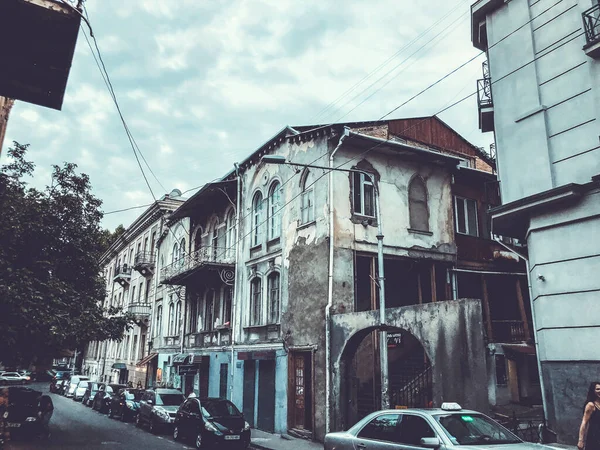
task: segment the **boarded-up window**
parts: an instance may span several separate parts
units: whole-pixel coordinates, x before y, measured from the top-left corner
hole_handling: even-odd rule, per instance
[[[427,190],[424,182],[421,178],[417,176],[411,182],[409,186],[409,204],[410,226],[411,229],[422,231],[429,231],[429,216],[427,200]]]

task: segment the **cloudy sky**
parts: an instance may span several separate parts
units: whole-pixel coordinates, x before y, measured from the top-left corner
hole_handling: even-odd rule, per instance
[[[95,35],[122,110],[129,127],[158,181],[148,173],[148,179],[157,198],[175,187],[192,195],[197,187],[224,174],[284,126],[377,119],[480,52],[470,45],[470,0],[430,0],[424,3],[405,0],[382,0],[367,2],[360,0],[226,0],[89,0],[85,2]],[[68,161],[77,163],[80,171],[90,175],[95,194],[104,201],[104,226],[113,230],[119,223],[128,226],[144,209],[116,213],[112,211],[151,203],[153,199],[143,179],[116,110],[81,30],[61,112],[17,101],[11,114],[5,142],[5,149],[14,141],[31,144],[29,158],[36,163],[36,177],[30,182],[39,188],[49,183],[51,165]],[[476,90],[476,79],[481,77],[482,56],[394,113],[389,118],[431,115]],[[492,137],[478,130],[476,99],[472,97],[439,116],[475,145],[488,147]],[[0,163],[7,163],[5,150]]]

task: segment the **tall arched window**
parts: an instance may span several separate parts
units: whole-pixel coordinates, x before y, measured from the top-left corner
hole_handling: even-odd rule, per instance
[[[277,272],[272,272],[268,277],[268,294],[269,316],[269,323],[274,324],[279,323],[280,317],[280,274]]]
[[[179,259],[179,246],[177,242],[173,245],[172,255],[172,259],[171,262],[174,263]]]
[[[312,175],[310,171],[306,169],[303,174],[301,180],[301,206],[300,208],[301,212],[301,216],[300,220],[301,224],[309,223],[315,220],[314,215],[314,195]]]
[[[180,331],[181,311],[181,301],[177,301],[176,305],[175,306],[175,318],[174,335],[179,335],[181,330]]]
[[[262,240],[261,232],[262,228],[261,223],[263,219],[263,198],[261,193],[257,192],[253,198],[252,209],[252,247],[260,244]]]
[[[174,333],[175,317],[175,306],[172,300],[169,304],[168,309],[168,336],[172,336],[176,333]]]
[[[209,331],[213,329],[214,319],[215,294],[215,290],[209,289],[206,294],[205,301],[205,314],[204,319],[205,321],[204,326],[204,330]]]
[[[262,325],[262,285],[260,277],[256,277],[251,281],[250,300],[250,326]]]
[[[274,239],[280,237],[281,229],[281,215],[280,211],[281,197],[281,184],[276,180],[271,186],[269,191],[268,212],[268,239]]]
[[[228,258],[232,258],[235,256],[236,236],[236,221],[235,210],[231,209],[228,214],[226,219],[227,229],[226,241],[227,253]]]
[[[418,176],[415,176],[409,186],[409,205],[410,227],[412,229],[420,231],[429,231],[429,217],[427,199],[428,196],[426,186],[422,178]]]
[[[179,250],[179,254],[180,258],[181,258],[185,257],[186,253],[186,242],[185,238],[182,238],[180,244]]]
[[[155,330],[155,336],[161,336],[162,334],[162,324],[163,308],[160,304],[157,308],[156,316],[155,321],[156,319]]]
[[[220,255],[221,251],[219,248],[219,234],[218,221],[215,219],[212,226],[211,235],[211,259],[214,261],[218,260],[222,255]]]

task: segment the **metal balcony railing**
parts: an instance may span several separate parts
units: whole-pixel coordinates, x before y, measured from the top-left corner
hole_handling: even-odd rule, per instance
[[[493,341],[501,343],[510,343],[523,342],[527,340],[529,336],[526,336],[524,324],[521,320],[492,320],[492,325]]]
[[[118,278],[125,278],[129,279],[131,276],[132,271],[132,267],[127,264],[122,264],[124,265],[117,266],[114,273],[115,279]]]
[[[491,78],[487,77],[482,79],[477,80],[477,88],[478,104],[479,108],[493,107],[493,103],[491,87]]]
[[[148,303],[142,303],[136,302],[138,303],[130,303],[126,309],[137,318],[148,318],[151,313],[151,305]]]
[[[600,40],[600,2],[595,5],[582,13],[582,16],[587,45],[592,45]]]
[[[154,266],[154,258],[153,254],[149,252],[145,252],[141,251],[136,254],[134,261],[134,267],[143,266]]]
[[[188,255],[186,255],[169,265],[161,269],[161,282],[194,269],[201,267],[208,264],[225,265],[233,265],[235,262],[235,253],[233,248],[215,247],[203,247]]]

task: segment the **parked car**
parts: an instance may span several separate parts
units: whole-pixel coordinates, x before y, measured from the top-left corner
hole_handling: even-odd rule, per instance
[[[77,375],[73,375],[75,376],[71,376],[69,384],[64,394],[67,397],[73,397],[76,389],[80,381],[89,381],[89,377],[85,376]]]
[[[116,417],[125,422],[136,418],[139,410],[139,403],[143,395],[144,391],[140,389],[132,389],[120,389],[119,392],[111,397],[111,402],[109,406],[108,415],[110,417]]]
[[[151,432],[157,433],[171,426],[174,422],[177,411],[180,405],[184,402],[185,398],[181,391],[175,389],[157,388],[155,389],[146,390],[140,401],[140,406],[136,421],[137,426],[148,425]]]
[[[4,423],[10,433],[11,439],[22,437],[30,437],[38,435],[41,429],[41,425],[38,416],[38,404],[43,393],[24,386],[10,386],[8,387],[0,387],[0,396],[4,397],[8,399],[8,404],[0,407]]]
[[[95,382],[90,382],[87,387],[82,399],[82,404],[87,405],[85,406],[91,407],[92,403],[101,383]]]
[[[174,423],[173,436],[175,440],[194,438],[196,448],[209,448],[225,446],[229,448],[246,449],[250,444],[250,426],[244,419],[243,415],[234,404],[225,399],[211,398],[200,399],[196,398],[188,398],[178,409]]]
[[[63,380],[59,380],[56,382],[55,393],[60,395],[64,395],[65,391],[67,388],[69,384],[69,379],[61,379]]]
[[[119,391],[120,389],[128,387],[121,384],[111,384],[101,383],[99,387],[98,391],[93,399],[92,408],[102,413],[107,413],[108,411],[112,395]]]
[[[76,387],[73,395],[73,399],[74,401],[78,401],[82,400],[83,397],[90,382],[86,380],[83,380],[78,383]]]
[[[32,379],[32,372],[27,370],[18,370],[17,372],[27,381],[25,382],[30,382]]]
[[[444,403],[441,408],[426,409],[383,410],[372,413],[351,427],[348,431],[329,433],[325,436],[324,450],[354,450],[358,448],[378,449],[389,448],[411,448],[420,447],[443,450],[469,450],[497,445],[502,445],[504,450],[529,450],[534,449],[543,450],[552,448],[526,443],[492,419],[476,411],[464,410],[457,403]]]
[[[22,375],[17,372],[2,372],[0,375],[0,384],[26,384],[28,381]]]
[[[56,393],[56,387],[58,382],[63,380],[67,380],[71,377],[71,372],[69,371],[49,371],[50,374],[53,374],[52,377],[49,388],[51,393]]]

